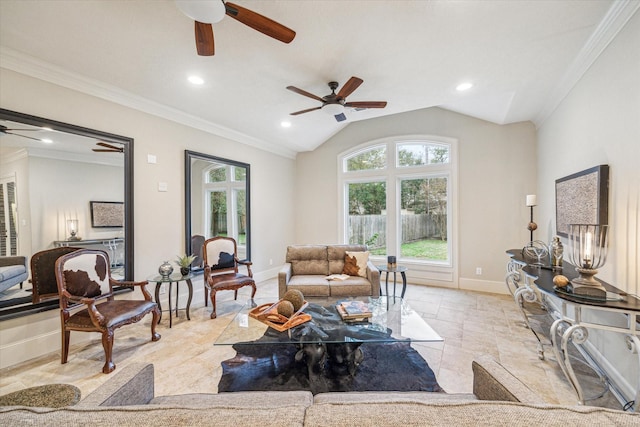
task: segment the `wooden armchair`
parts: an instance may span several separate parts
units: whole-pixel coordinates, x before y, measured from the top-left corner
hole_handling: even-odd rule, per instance
[[[204,242],[203,250],[205,265],[204,277],[205,291],[205,306],[208,306],[208,295],[209,291],[213,310],[211,315],[211,319],[216,318],[216,292],[224,290],[234,290],[234,299],[237,299],[238,288],[239,289],[245,286],[252,286],[252,291],[251,298],[255,297],[256,289],[256,285],[252,275],[251,267],[252,263],[249,261],[242,261],[237,258],[237,246],[236,242],[233,238],[217,236],[209,239]],[[238,270],[238,265],[243,265],[247,267],[248,275],[240,274]]]
[[[102,369],[103,373],[111,373],[116,367],[112,360],[114,330],[125,325],[137,322],[149,313],[153,313],[151,328],[152,341],[160,340],[160,336],[155,330],[160,314],[157,304],[153,301],[145,286],[148,282],[117,281],[111,278],[109,257],[106,252],[99,250],[80,249],[58,258],[55,264],[55,272],[59,294],[62,338],[61,363],[65,364],[68,358],[70,331],[97,332],[102,333],[102,343],[105,354],[105,363]],[[145,300],[114,300],[113,285],[140,287]]]

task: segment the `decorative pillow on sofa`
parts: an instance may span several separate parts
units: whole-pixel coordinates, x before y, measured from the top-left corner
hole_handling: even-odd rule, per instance
[[[366,277],[366,271],[369,255],[369,251],[361,252],[355,252],[345,251],[345,262],[342,274],[346,274],[352,276],[357,276]]]

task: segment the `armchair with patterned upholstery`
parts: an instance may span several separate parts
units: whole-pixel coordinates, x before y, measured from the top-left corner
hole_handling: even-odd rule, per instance
[[[55,271],[59,294],[62,341],[61,364],[68,362],[70,331],[97,332],[102,333],[102,343],[105,354],[105,363],[102,369],[103,373],[111,373],[116,367],[112,360],[114,330],[122,326],[140,321],[147,313],[152,313],[151,331],[152,341],[157,341],[161,336],[154,331],[161,315],[158,307],[145,287],[148,282],[118,281],[111,278],[109,259],[107,253],[101,250],[80,249],[58,258],[55,264]],[[113,290],[113,285],[140,287],[145,300],[115,300]]]
[[[255,296],[256,290],[256,285],[252,275],[251,267],[252,263],[249,261],[242,261],[237,258],[237,246],[236,242],[233,238],[217,236],[209,239],[204,242],[203,250],[205,265],[204,279],[205,289],[205,306],[208,305],[208,293],[210,293],[213,311],[212,310],[211,319],[216,318],[216,292],[224,290],[234,290],[234,299],[237,299],[238,289],[248,285],[252,287],[251,299]],[[243,265],[247,267],[247,275],[239,273],[238,265]]]

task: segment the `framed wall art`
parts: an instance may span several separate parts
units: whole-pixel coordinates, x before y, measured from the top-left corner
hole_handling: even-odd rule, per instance
[[[124,223],[124,202],[90,201],[91,221],[93,228],[114,228],[123,227]]]
[[[556,234],[568,238],[569,224],[608,224],[608,193],[609,171],[608,165],[600,165],[556,180],[555,184],[556,202]]]

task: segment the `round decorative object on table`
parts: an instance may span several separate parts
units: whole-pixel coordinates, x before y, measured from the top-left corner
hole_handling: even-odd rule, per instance
[[[180,267],[180,272],[183,276],[187,276],[190,272],[191,271],[190,267]]]
[[[75,405],[80,401],[81,393],[77,387],[69,384],[49,384],[47,385],[37,386],[13,392],[0,397],[0,406],[20,406],[57,408]]]
[[[164,263],[160,265],[159,269],[158,270],[161,276],[164,277],[168,277],[172,274],[173,270],[173,266],[167,261],[164,261]]]

